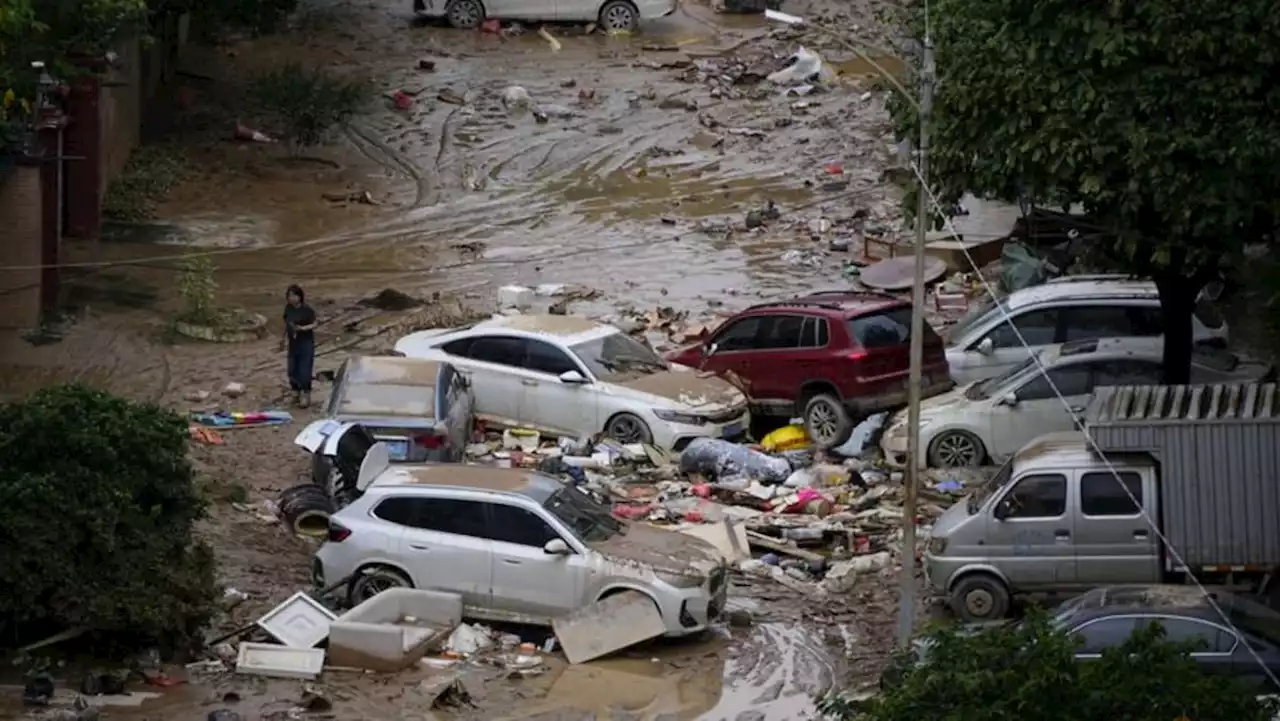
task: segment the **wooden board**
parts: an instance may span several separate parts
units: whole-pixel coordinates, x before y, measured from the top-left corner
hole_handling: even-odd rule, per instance
[[[584,663],[664,634],[667,629],[653,600],[638,591],[623,591],[554,620],[552,628],[569,662],[573,664]]]
[[[913,286],[914,256],[906,255],[879,261],[863,269],[859,276],[860,282],[867,287],[882,290],[894,291],[909,290]],[[924,276],[926,284],[935,281],[947,273],[947,264],[941,259],[926,255]]]

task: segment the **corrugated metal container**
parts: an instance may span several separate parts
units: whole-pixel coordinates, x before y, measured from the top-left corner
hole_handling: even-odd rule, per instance
[[[1213,565],[1280,565],[1280,389],[1275,383],[1192,386],[1136,386],[1097,388],[1084,415],[1087,429],[1099,448],[1106,452],[1149,452],[1161,463],[1161,514],[1164,533],[1189,568]]]

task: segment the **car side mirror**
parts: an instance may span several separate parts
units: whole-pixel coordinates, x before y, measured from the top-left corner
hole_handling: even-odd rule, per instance
[[[712,342],[704,345],[703,350],[703,357],[710,357],[717,351],[719,347],[717,343]]]
[[[1013,408],[1019,404],[1019,400],[1015,393],[1010,392],[1006,394],[999,399],[998,404],[1002,406]]]
[[[995,507],[992,514],[995,519],[1002,521],[1004,520],[1012,513],[1013,507],[1011,499],[1006,497],[999,502]]]
[[[989,355],[993,353],[994,349],[994,343],[990,337],[986,337],[979,342],[975,348],[977,352],[983,355]]]
[[[578,385],[587,383],[587,379],[577,370],[569,370],[559,374],[558,379],[563,383],[567,384]]]
[[[544,553],[551,555],[566,555],[571,552],[566,542],[560,538],[555,538],[546,542],[543,547]]]

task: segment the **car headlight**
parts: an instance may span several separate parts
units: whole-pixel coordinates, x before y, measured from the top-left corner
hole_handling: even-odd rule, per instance
[[[660,419],[667,422],[688,425],[702,425],[708,422],[707,417],[696,414],[660,409],[653,409],[654,414]]]
[[[940,555],[944,554],[947,547],[947,539],[940,537],[933,537],[928,540],[927,548],[928,552],[936,555]]]
[[[658,573],[657,576],[660,580],[674,587],[684,589],[696,588],[701,587],[707,580],[704,576],[667,573]]]

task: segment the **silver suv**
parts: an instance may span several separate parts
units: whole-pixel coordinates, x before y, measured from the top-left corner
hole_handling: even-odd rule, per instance
[[[1164,335],[1158,291],[1154,282],[1137,280],[1121,275],[1080,275],[1063,277],[1016,291],[1000,301],[1032,351],[1070,341],[1134,337],[1158,337]],[[996,376],[1025,362],[1031,355],[1010,327],[995,300],[988,296],[949,330],[947,345],[947,358],[952,378],[960,385]],[[1227,325],[1207,300],[1201,299],[1193,320],[1193,339],[1198,343],[1225,346],[1228,335]]]
[[[360,497],[331,517],[328,539],[316,553],[312,574],[318,586],[356,574],[348,589],[352,605],[393,586],[413,587],[461,594],[468,618],[547,625],[554,619],[621,590],[641,591],[655,602],[670,636],[702,631],[725,607],[728,573],[723,559],[710,544],[686,534],[619,520],[585,490],[528,470],[447,464],[385,465],[376,476],[362,467],[361,478],[372,478]]]

